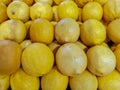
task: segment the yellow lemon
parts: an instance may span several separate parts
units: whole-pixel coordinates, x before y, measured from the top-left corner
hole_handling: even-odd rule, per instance
[[[82,7],[89,2],[94,1],[92,0],[75,0],[75,1],[79,7]]]
[[[15,41],[19,43],[23,41],[25,39],[27,32],[25,25],[22,21],[18,20],[15,20],[11,19],[9,20],[8,20],[4,22],[0,25],[0,40],[10,40]]]
[[[120,6],[120,1],[118,0],[107,0],[109,1],[105,3],[103,7],[104,15],[104,20],[107,21],[108,21],[108,22],[120,17],[120,8],[119,10]]]
[[[98,76],[104,76],[110,73],[115,69],[116,63],[116,58],[114,54],[111,49],[102,45],[97,45],[95,46],[94,46],[89,49],[88,49],[87,53],[88,63],[88,69],[93,73]]]
[[[110,0],[93,0],[96,2],[101,3],[99,4],[103,5],[108,1]]]
[[[67,43],[61,46],[60,47],[57,51],[56,54],[56,62],[57,66],[61,73],[63,73],[65,75],[69,76],[73,76],[81,73],[86,69],[87,63],[87,58],[85,52],[77,45],[73,43]]]
[[[36,19],[37,18],[44,18],[48,20],[52,20],[53,16],[53,14],[52,7],[47,3],[41,2],[37,2],[33,4],[30,8],[30,16],[32,20]]]
[[[10,4],[12,1],[13,0],[0,0],[0,2],[4,3],[6,5]]]
[[[83,21],[90,19],[94,19],[101,20],[103,15],[103,11],[102,7],[99,3],[95,2],[87,2],[89,3],[85,4],[82,10],[82,17]]]
[[[70,42],[74,42],[78,40],[80,33],[80,29],[79,25],[74,19],[70,18],[64,18],[62,19],[56,24],[55,29],[55,37],[58,42],[63,44],[64,43]]]
[[[0,75],[0,90],[8,90],[8,89],[10,85],[9,81],[10,77],[9,75]]]
[[[119,90],[120,88],[120,73],[116,70],[113,71],[109,74],[105,76],[99,77],[98,78],[98,90]]]
[[[49,48],[49,47],[42,43],[33,43],[31,44],[27,47],[25,48],[22,54],[22,55],[21,59],[23,68],[25,72],[31,75],[36,76],[41,76],[49,72],[51,69],[54,63],[54,56],[52,52]]]
[[[37,77],[31,76],[24,72],[22,68],[20,68],[16,71],[18,72],[13,73],[10,77],[10,85],[12,90],[39,90],[40,84],[40,82],[39,77]]]
[[[42,2],[47,3],[51,5],[53,4],[53,0],[35,0],[35,2]]]
[[[120,18],[119,18],[117,19],[116,19],[112,21],[108,24],[107,30],[107,34],[110,40],[111,40],[115,43],[117,44],[120,43],[120,33],[118,33],[120,29]]]
[[[81,32],[80,37],[84,44],[86,44],[88,46],[99,44],[103,42],[106,38],[106,29],[104,25],[99,21],[95,19],[89,19],[85,21],[81,26]]]
[[[13,41],[7,40],[0,40],[0,75],[4,74],[9,75],[17,71],[17,70],[20,66],[20,60],[22,51],[20,45],[17,43]]]
[[[34,20],[30,28],[30,37],[33,43],[34,42],[41,42],[47,44],[51,43],[53,41],[54,37],[54,29],[52,24],[50,24],[52,23],[47,20],[42,18],[40,18],[35,20]]]
[[[0,2],[0,23],[1,23],[8,19],[7,12],[6,14],[7,10],[7,6],[3,3]]]
[[[17,19],[22,21],[25,22],[29,20],[29,6],[25,3],[21,1],[14,1],[10,3],[7,8],[7,14],[10,19]]]
[[[34,0],[18,0],[19,1],[25,2],[27,5],[32,6],[33,3],[34,3]],[[12,0],[15,1],[15,0]],[[17,1],[17,0],[16,1]]]
[[[31,40],[25,40],[21,42],[20,45],[22,49],[23,50],[31,44],[32,44]]]
[[[71,90],[97,90],[98,84],[97,77],[93,74],[91,73],[87,70],[85,70],[85,71],[78,75],[71,77],[70,78],[69,82]]]
[[[69,80],[68,76],[66,76],[62,74],[58,71],[56,67],[53,67],[53,69],[51,69],[49,73],[48,73],[43,76],[42,75],[41,82],[41,86],[42,90],[66,90],[68,85],[68,80]]]
[[[58,5],[58,15],[60,19],[65,18],[72,18],[76,20],[78,19],[79,11],[79,9],[77,5],[74,1],[70,0],[66,0],[62,2]]]
[[[116,57],[116,68],[120,73],[120,44],[118,44],[115,49],[114,52],[114,53]]]
[[[59,6],[55,5],[51,8],[53,9],[53,20],[55,21],[59,21],[60,20],[58,14],[58,7]]]

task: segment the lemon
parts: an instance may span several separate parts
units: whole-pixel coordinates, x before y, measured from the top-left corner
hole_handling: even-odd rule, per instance
[[[110,0],[93,0],[96,2],[101,3],[99,4],[103,5],[108,1]]]
[[[52,21],[53,15],[52,7],[47,3],[41,2],[37,2],[33,4],[30,8],[30,16],[32,20],[39,18],[44,18],[50,21],[51,19]]]
[[[64,18],[62,19],[56,24],[55,29],[55,37],[58,42],[63,44],[64,43],[70,42],[74,42],[78,40],[80,33],[80,29],[79,25],[74,19],[70,18]]]
[[[69,80],[68,76],[66,76],[62,74],[58,71],[56,67],[53,67],[50,71],[50,72],[46,74],[43,76],[42,75],[41,82],[41,86],[42,90],[66,90],[68,85],[68,80]]]
[[[29,7],[25,2],[19,1],[14,1],[10,3],[7,8],[7,14],[10,19],[17,19],[22,21],[25,22],[29,20]]]
[[[98,84],[97,77],[93,74],[91,73],[87,70],[85,70],[85,71],[78,75],[71,77],[70,78],[69,82],[71,90],[97,90]]]
[[[4,3],[6,5],[10,4],[12,1],[13,0],[0,0],[0,2]]]
[[[25,40],[21,42],[20,45],[22,49],[23,50],[31,44],[32,44],[31,40]]]
[[[0,23],[1,23],[8,19],[7,12],[6,14],[7,10],[7,7],[4,3],[0,2]]]
[[[59,21],[60,20],[58,14],[58,7],[59,6],[55,5],[51,8],[53,9],[53,20],[55,21]]]
[[[30,37],[32,42],[41,42],[47,44],[51,43],[53,41],[54,37],[54,29],[52,23],[51,25],[51,21],[50,23],[47,19],[39,18],[35,20],[34,20],[31,25],[30,30]]]
[[[116,68],[120,73],[120,44],[118,44],[115,49],[114,52],[114,53],[116,57]]]
[[[95,2],[87,2],[89,3],[85,4],[82,10],[82,17],[83,21],[90,19],[92,19],[101,20],[103,15],[103,11],[102,7],[99,3]]]
[[[0,75],[0,90],[8,90],[8,89],[10,85],[9,80],[10,76],[8,75]]]
[[[20,68],[16,71],[18,72],[13,73],[10,77],[10,85],[12,90],[39,90],[40,84],[40,82],[39,77],[37,77],[31,76],[25,73],[22,68]]]
[[[120,17],[120,8],[119,10],[120,6],[120,1],[118,0],[107,0],[109,1],[105,3],[103,7],[104,15],[104,20],[108,22]]]
[[[79,9],[77,5],[74,1],[70,0],[64,0],[66,1],[62,1],[58,6],[58,15],[60,19],[65,18],[72,18],[76,20],[78,19],[79,11]]]
[[[95,19],[89,19],[85,21],[81,26],[81,32],[80,37],[84,44],[86,44],[88,46],[99,44],[103,42],[106,38],[106,29],[104,25],[99,21]]]
[[[41,76],[49,72],[53,66],[54,62],[54,56],[52,52],[49,48],[49,47],[42,43],[33,43],[31,44],[27,47],[25,48],[22,54],[21,60],[22,62],[22,66],[25,72],[29,74],[30,75],[37,76]]]
[[[0,25],[0,40],[11,40],[19,43],[23,41],[25,39],[27,32],[25,25],[22,21],[18,20],[8,19],[10,20],[7,20]]]
[[[17,0],[20,1],[25,2],[28,6],[32,6],[32,5],[34,2],[34,0]],[[12,0],[14,1],[16,0]]]
[[[86,69],[87,63],[87,58],[85,52],[77,45],[73,43],[67,43],[61,46],[60,47],[57,51],[56,54],[56,62],[57,66],[61,73],[63,73],[65,75],[69,76],[73,76],[81,73]]]
[[[107,34],[110,40],[111,40],[115,43],[117,44],[120,43],[120,34],[118,33],[120,29],[120,18],[119,18],[117,19],[116,19],[112,21],[108,24],[107,30]]]
[[[98,76],[104,76],[110,73],[115,69],[116,63],[116,58],[114,54],[111,49],[102,45],[97,45],[95,46],[94,46],[89,49],[88,49],[87,53],[88,63],[88,69],[93,73]]]
[[[43,2],[47,3],[51,5],[53,4],[53,0],[35,0],[35,2]]]
[[[98,90],[119,90],[120,88],[120,73],[116,70],[113,71],[109,74],[105,76],[99,77],[98,78]]]
[[[82,7],[89,2],[94,1],[92,0],[75,0],[75,1],[79,7]]]

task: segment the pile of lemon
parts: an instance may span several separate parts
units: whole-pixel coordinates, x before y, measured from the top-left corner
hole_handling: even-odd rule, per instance
[[[73,90],[120,90],[120,0],[0,0],[0,90],[41,90],[64,90],[68,89]]]

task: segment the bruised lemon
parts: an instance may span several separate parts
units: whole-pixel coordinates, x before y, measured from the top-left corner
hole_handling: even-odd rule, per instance
[[[87,58],[85,52],[77,45],[73,43],[68,43],[64,44],[61,46],[60,47],[57,51],[56,54],[56,62],[57,66],[61,73],[63,73],[65,75],[69,76],[73,76],[81,73],[86,69],[87,63]]]
[[[43,76],[42,75],[41,82],[41,86],[42,90],[66,90],[68,85],[68,80],[69,80],[68,76],[66,76],[60,73],[56,67],[53,67],[50,71],[50,72],[46,74]]]
[[[35,77],[27,74],[27,73],[24,72],[22,68],[19,68],[17,71],[10,76],[10,85],[12,90],[39,90],[40,86],[40,82],[39,77]]]
[[[52,52],[49,48],[49,47],[42,43],[33,43],[31,44],[25,48],[22,54],[21,60],[22,62],[22,66],[25,72],[29,74],[29,75],[38,76],[42,76],[50,71],[53,66],[54,62],[54,56]]]

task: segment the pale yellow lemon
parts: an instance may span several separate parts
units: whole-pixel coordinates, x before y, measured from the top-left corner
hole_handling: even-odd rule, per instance
[[[8,90],[8,89],[10,85],[9,81],[10,77],[10,75],[0,75],[0,90]]]
[[[48,19],[39,18],[35,20],[34,20],[31,25],[30,30],[30,37],[32,42],[41,42],[47,44],[51,43],[53,41],[54,37],[54,30],[53,26],[50,21],[46,20]]]
[[[102,45],[96,45],[94,46],[89,49],[88,48],[87,54],[88,62],[88,66],[87,66],[89,70],[93,73],[98,76],[103,76],[107,75],[113,71],[115,69],[116,65],[116,58],[114,54],[111,49]]]
[[[40,82],[39,77],[35,77],[27,74],[27,73],[24,72],[22,68],[19,68],[17,71],[10,76],[10,85],[12,90],[39,90],[40,86]]]
[[[25,2],[27,5],[32,6],[32,5],[34,2],[34,0],[17,0],[20,1]],[[12,0],[14,1],[16,0]]]
[[[77,45],[73,43],[67,43],[61,46],[60,47],[57,51],[56,54],[56,62],[57,66],[61,73],[63,73],[65,75],[69,76],[73,76],[81,73],[86,69],[87,63],[87,58],[85,52]]]
[[[85,70],[85,71],[78,75],[71,77],[70,78],[69,82],[71,90],[97,90],[98,84],[97,77],[93,74],[91,73],[87,70]]]
[[[95,2],[87,2],[89,3],[85,4],[82,10],[82,17],[83,21],[90,19],[92,19],[101,20],[103,15],[103,11],[102,7],[99,3]]]
[[[77,5],[74,1],[70,0],[66,0],[62,2],[58,5],[58,15],[60,19],[65,18],[72,18],[76,20],[78,19],[79,11],[79,9]]]
[[[37,2],[33,4],[30,8],[30,16],[32,20],[39,18],[44,18],[48,20],[52,20],[53,16],[53,14],[52,7],[47,3],[41,2]]]
[[[54,67],[49,71],[51,72],[49,72],[43,76],[42,75],[41,82],[41,86],[42,90],[66,90],[68,85],[68,80],[69,80],[68,76],[66,76],[60,73],[58,69],[55,67]]]
[[[99,21],[95,19],[89,19],[85,21],[81,26],[81,30],[80,34],[81,32],[80,37],[84,44],[86,44],[88,46],[99,44],[103,42],[106,38],[106,29],[104,25]]]
[[[29,75],[38,76],[42,76],[50,71],[53,66],[54,62],[54,56],[52,52],[49,48],[49,47],[42,43],[33,43],[31,44],[25,48],[22,54],[21,60],[22,62],[22,66],[25,72],[29,74]]]
[[[120,18],[116,19],[112,21],[108,24],[107,31],[108,38],[113,41],[113,42],[117,44],[120,43],[120,33],[118,33],[120,30]]]
[[[32,44],[31,40],[25,40],[21,42],[20,45],[22,49],[23,50],[31,44]]]
[[[93,0],[96,2],[101,3],[99,4],[103,5],[108,1],[110,0]]]
[[[53,9],[53,20],[55,21],[59,21],[60,20],[58,14],[58,7],[59,6],[55,5],[51,8]]]
[[[0,23],[1,23],[8,19],[7,12],[7,7],[4,3],[0,2]]]
[[[29,20],[29,7],[25,2],[19,1],[14,1],[10,3],[7,8],[7,14],[10,19],[17,19],[22,21],[25,22]]]
[[[58,42],[64,44],[62,43],[73,42],[77,41],[80,35],[80,29],[79,25],[74,19],[70,18],[64,18],[62,19],[56,24],[55,29],[55,37]]]
[[[106,75],[107,76],[98,77],[98,90],[119,90],[120,88],[120,74],[117,70],[113,70],[110,74]]]
[[[0,40],[0,75],[7,74],[5,75],[9,75],[17,71],[20,66],[21,62],[20,61],[22,50],[19,44],[13,41],[7,40]]]
[[[9,20],[8,20],[4,22],[0,25],[0,40],[10,40],[15,41],[19,43],[23,41],[25,39],[27,32],[25,25],[22,21],[18,20],[15,20],[11,19]]]
[[[104,17],[103,15],[105,21],[108,22],[109,22],[115,19],[120,17],[120,1],[118,0],[107,0],[109,1],[105,3],[103,7],[104,15],[103,13]]]
[[[53,0],[35,0],[35,2],[42,2],[47,3],[51,5],[53,4]]]

